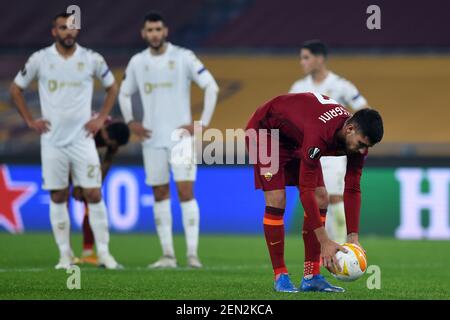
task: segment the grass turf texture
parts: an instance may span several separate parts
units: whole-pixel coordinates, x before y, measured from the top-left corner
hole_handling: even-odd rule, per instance
[[[57,261],[57,251],[51,233],[15,235],[0,233],[0,299],[271,299],[450,299],[450,280],[448,267],[450,263],[449,241],[402,241],[386,238],[366,238],[361,241],[367,251],[369,264],[379,265],[381,269],[381,290],[368,290],[366,284],[368,273],[353,283],[347,283],[336,280],[323,268],[322,273],[334,284],[342,286],[348,291],[342,294],[318,293],[304,293],[290,294],[273,292],[272,272],[263,236],[232,236],[202,235],[200,241],[200,254],[205,267],[201,271],[185,268],[185,248],[183,235],[176,236],[175,245],[180,267],[174,270],[149,270],[145,267],[160,256],[160,248],[156,236],[140,234],[111,235],[111,251],[126,269],[119,271],[105,270],[90,266],[81,266],[81,290],[67,290],[66,283],[69,274],[53,268]],[[303,254],[303,243],[299,237],[288,236],[286,240],[286,261],[293,280],[297,285],[302,277]],[[75,234],[71,237],[75,252],[79,254],[81,247],[81,235]]]

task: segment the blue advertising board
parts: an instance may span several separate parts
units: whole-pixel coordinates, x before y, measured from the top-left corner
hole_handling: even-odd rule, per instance
[[[195,188],[195,192],[200,208],[200,224],[201,232],[210,233],[262,233],[262,219],[264,211],[264,200],[262,192],[254,189],[253,170],[250,166],[199,166]],[[49,219],[49,193],[41,188],[41,170],[39,165],[0,165],[0,231],[19,233],[33,231],[50,231],[51,227]],[[139,166],[116,166],[111,169],[103,184],[103,194],[108,210],[110,229],[114,232],[155,232],[152,207],[154,200],[150,187],[145,184],[145,174],[143,168]],[[180,205],[177,198],[176,187],[172,180],[171,184],[172,202],[173,227],[175,234],[183,231]],[[83,204],[72,199],[69,202],[69,208],[72,230],[79,230],[84,216]],[[286,217],[285,221],[289,222],[298,200],[298,191],[294,188],[288,188]]]

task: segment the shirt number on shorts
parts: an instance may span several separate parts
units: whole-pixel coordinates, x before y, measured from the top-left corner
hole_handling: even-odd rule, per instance
[[[88,178],[92,179],[96,179],[99,180],[100,176],[100,165],[88,165],[88,172],[87,174]]]

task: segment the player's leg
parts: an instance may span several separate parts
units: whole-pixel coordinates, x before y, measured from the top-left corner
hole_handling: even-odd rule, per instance
[[[82,224],[83,245],[83,249],[81,257],[81,262],[96,265],[98,264],[98,260],[96,255],[94,251],[94,236],[89,220],[89,210],[88,205],[86,201],[83,202],[85,212]]]
[[[58,264],[54,267],[57,269],[68,269],[73,262],[73,255],[70,242],[70,223],[67,200],[69,195],[68,184],[69,186],[69,159],[62,148],[57,148],[43,143],[41,146],[41,154],[43,185],[43,189],[50,191],[50,220],[54,237],[59,250],[60,256]]]
[[[144,167],[146,175],[146,184],[152,187],[152,189],[155,201],[153,209],[154,218],[156,229],[162,250],[162,257],[155,262],[149,265],[150,268],[175,268],[177,265],[173,243],[172,224],[172,219],[171,204],[169,186],[170,172],[167,155],[167,150],[164,148],[159,148],[143,147],[143,153]]]
[[[110,253],[109,248],[109,243],[110,239],[107,209],[102,195],[101,186],[102,181],[100,160],[95,145],[94,140],[90,138],[86,138],[79,141],[70,146],[70,153],[72,169],[72,174],[76,182],[83,190],[83,197],[86,202],[89,213],[89,223],[93,231],[98,257],[99,265],[111,269],[118,269],[122,268]]]
[[[320,159],[323,169],[324,182],[329,194],[329,203],[326,224],[326,229],[331,239],[341,244],[345,242],[346,238],[346,232],[345,213],[343,200],[344,184],[344,180],[347,162],[346,157],[324,157]]]
[[[305,211],[303,229],[302,231],[303,235],[305,254],[304,269],[304,274],[298,291],[307,292],[313,291],[324,292],[343,292],[345,289],[331,285],[320,273],[320,264],[321,246],[315,234],[311,219]],[[328,198],[327,190],[324,185],[322,172],[321,169],[315,192],[316,199],[318,204],[323,225],[325,226],[326,216],[327,216]]]
[[[182,211],[182,218],[185,235],[187,251],[187,263],[189,267],[200,268],[202,265],[198,256],[199,228],[200,216],[199,207],[194,195],[194,182],[196,179],[197,168],[195,160],[194,143],[192,137],[185,137],[170,150],[169,161],[177,187],[178,195]]]
[[[202,266],[198,256],[199,230],[200,215],[198,203],[194,196],[193,188],[194,186],[193,181],[177,181],[177,186],[178,194],[182,211],[182,217],[187,249],[187,263],[189,267],[197,268],[201,268]]]
[[[273,269],[275,282],[274,285],[274,290],[278,292],[297,292],[297,290],[290,279],[284,258],[285,238],[284,216],[286,199],[285,189],[277,189],[277,190],[264,191],[265,201],[265,210],[263,222],[264,232],[266,243],[269,253]]]

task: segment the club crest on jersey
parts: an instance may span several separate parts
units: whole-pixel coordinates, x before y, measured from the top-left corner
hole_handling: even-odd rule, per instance
[[[171,70],[173,70],[175,67],[175,61],[171,60],[168,62],[169,68]]]
[[[321,150],[317,147],[313,147],[308,150],[308,152],[309,158],[314,160],[319,159],[321,154]]]
[[[264,175],[264,177],[268,182],[272,180],[273,174],[270,172],[266,172]]]
[[[78,71],[81,71],[79,72],[83,71],[84,67],[84,63],[82,62],[78,62],[77,67]]]

